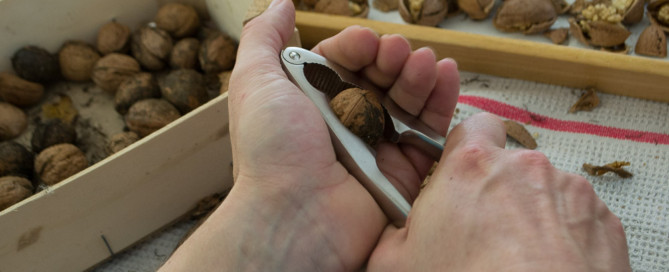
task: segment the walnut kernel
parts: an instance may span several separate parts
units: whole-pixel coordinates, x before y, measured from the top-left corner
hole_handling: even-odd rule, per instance
[[[385,117],[383,108],[375,94],[370,91],[357,88],[351,88],[343,91],[333,98],[330,102],[330,106],[338,117],[344,126],[348,128],[353,133],[359,137],[365,142],[371,146],[376,145],[383,135],[385,123]]]

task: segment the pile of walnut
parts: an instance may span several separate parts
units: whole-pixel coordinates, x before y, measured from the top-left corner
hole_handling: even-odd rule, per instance
[[[631,34],[627,27],[639,23],[644,15],[645,0],[576,0],[570,5],[564,0],[389,0],[372,0],[373,7],[384,12],[397,10],[405,22],[412,24],[436,26],[451,15],[461,12],[466,13],[472,20],[483,20],[493,15],[492,22],[495,28],[503,32],[519,32],[529,35],[542,33],[555,44],[565,44],[570,34],[583,44],[611,52],[628,53],[631,49],[624,43]],[[651,0],[646,7],[651,23],[640,35],[634,48],[636,54],[659,57],[667,57],[667,44],[666,33],[669,33],[669,0]],[[367,1],[359,0],[294,0],[297,7],[304,10],[348,16],[366,17],[369,9]],[[561,14],[569,17],[570,28],[551,28]],[[490,14],[495,10],[495,5],[499,5],[494,15]]]
[[[227,80],[235,61],[237,44],[223,33],[205,25],[194,8],[185,4],[170,3],[161,7],[152,22],[132,32],[129,27],[114,21],[107,23],[99,29],[96,45],[80,41],[66,41],[55,55],[37,46],[26,46],[18,50],[11,59],[14,72],[0,72],[0,186],[0,211],[30,196],[40,187],[51,186],[88,167],[89,163],[84,153],[77,144],[77,135],[75,128],[78,112],[72,105],[70,98],[64,95],[55,103],[50,104],[42,102],[47,86],[61,80],[80,82],[92,81],[97,86],[114,99],[116,111],[124,117],[128,131],[110,137],[106,147],[109,156],[207,102],[210,98],[208,90],[218,90]],[[27,108],[41,105],[40,121],[32,133],[30,147],[26,147],[13,140],[25,132],[28,126]]]

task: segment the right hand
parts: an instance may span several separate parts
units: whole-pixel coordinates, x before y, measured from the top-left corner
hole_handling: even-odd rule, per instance
[[[449,135],[442,158],[430,181],[415,201],[405,228],[398,229],[391,225],[387,227],[369,262],[368,271],[630,271],[626,240],[621,222],[596,195],[590,183],[581,176],[557,170],[541,152],[527,150],[504,150],[506,138],[504,126],[498,118],[489,114],[478,114],[459,124]]]

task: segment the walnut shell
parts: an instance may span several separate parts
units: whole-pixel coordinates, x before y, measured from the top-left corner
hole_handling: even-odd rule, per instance
[[[226,70],[230,70],[234,66],[236,55],[237,45],[231,38],[224,34],[219,32],[218,34],[214,34],[208,39],[204,40],[201,44],[198,58],[202,71],[208,74],[211,73],[219,73]]]
[[[313,11],[316,12],[337,15],[366,18],[369,12],[369,7],[367,1],[343,0],[318,0],[313,8]]]
[[[174,38],[181,38],[195,34],[200,26],[200,19],[196,10],[191,6],[179,3],[168,3],[161,7],[158,11],[154,21],[158,27],[170,33]]]
[[[68,143],[64,143],[49,147],[40,152],[35,159],[35,171],[41,181],[47,185],[54,185],[81,171],[88,167],[88,161],[84,153],[76,146]]]
[[[72,144],[76,141],[77,135],[75,128],[71,125],[66,123],[59,119],[52,119],[45,122],[38,124],[33,132],[31,140],[31,144],[33,152],[38,153],[51,146],[63,143],[70,143]]]
[[[164,30],[154,27],[146,26],[137,30],[133,35],[131,45],[132,54],[142,66],[149,70],[153,70],[154,71],[163,69],[166,65],[167,58],[168,58],[173,46],[173,41],[168,32]]]
[[[112,22],[107,23],[100,28],[98,32],[96,43],[97,48],[100,53],[104,55],[107,55],[111,53],[124,53],[128,51],[130,38],[131,33],[129,27],[126,26],[115,21],[110,21]]]
[[[90,80],[92,70],[95,64],[100,58],[100,54],[95,50],[93,46],[81,41],[70,41],[65,43],[59,52],[58,57],[59,55],[60,69],[62,74],[65,79],[73,81],[85,81]]]
[[[341,92],[330,101],[330,106],[344,126],[348,128],[353,133],[362,139],[363,141],[371,146],[375,146],[383,135],[385,123],[385,117],[383,108],[375,94],[370,91],[357,88],[350,88]]]
[[[0,102],[0,141],[12,139],[22,134],[27,127],[27,117],[25,113],[20,109],[8,103],[4,102]]]
[[[457,3],[460,9],[464,11],[471,18],[475,20],[482,20],[487,18],[495,4],[495,0],[457,0]]]
[[[383,12],[387,12],[397,10],[399,6],[399,1],[397,0],[373,0],[372,4],[374,8],[375,8]]]
[[[174,69],[196,69],[198,65],[198,55],[200,46],[200,42],[195,38],[186,38],[179,41],[173,46],[169,59],[170,67]]]
[[[22,145],[12,141],[8,141],[0,143],[0,176],[9,176],[7,175],[25,177],[29,179],[33,176],[33,167],[34,155],[26,148]]]
[[[0,98],[12,104],[22,107],[32,106],[40,101],[44,94],[44,88],[41,84],[28,81],[17,76],[6,72],[0,72]]]
[[[33,194],[34,188],[30,181],[22,177],[10,176],[6,176],[4,177],[0,177],[0,211],[1,211],[29,197]]]
[[[205,86],[205,80],[203,76],[195,70],[189,69],[179,69],[171,72],[162,80],[159,83],[161,93],[163,98],[172,104],[183,114],[187,113],[205,103],[208,101],[208,95]]]
[[[115,110],[121,114],[126,114],[129,108],[138,101],[149,98],[156,98],[160,97],[160,90],[157,81],[151,73],[142,72],[129,77],[120,84],[115,95]]]
[[[499,30],[505,32],[522,32],[525,34],[531,34],[540,33],[549,29],[553,23],[557,20],[557,13],[551,2],[547,0],[505,0],[493,18],[493,25]]]
[[[567,28],[559,28],[557,29],[547,30],[543,35],[549,39],[555,44],[565,44],[569,37],[569,29]]]
[[[109,155],[113,154],[125,148],[138,141],[141,138],[135,132],[130,131],[126,132],[122,132],[114,135],[109,139],[106,146],[105,149]]]
[[[93,69],[92,76],[92,80],[103,90],[113,94],[116,92],[118,87],[124,80],[133,75],[140,72],[140,64],[133,58],[126,55],[116,53],[112,53],[103,57],[97,61]]]
[[[667,40],[666,35],[663,31],[660,26],[655,23],[651,23],[640,35],[637,41],[635,48],[635,53],[641,55],[659,57],[663,58],[667,56]]]
[[[577,19],[569,18],[570,27],[570,31],[574,37],[575,37],[581,42],[587,45],[606,47],[614,47],[623,44],[627,38],[631,34],[621,23],[610,23],[602,21],[577,21]],[[580,24],[585,24],[588,26],[586,31]]]
[[[626,9],[623,15],[623,19],[622,23],[625,24],[630,25],[635,24],[641,21],[643,17],[644,13],[644,9],[645,1],[643,0],[631,0],[633,1],[631,5]]]
[[[132,105],[128,111],[128,113],[125,118],[126,124],[130,130],[136,133],[141,137],[144,137],[177,119],[181,116],[178,110],[171,104],[167,101],[162,99],[144,99]]]
[[[34,46],[27,46],[18,50],[13,56],[11,60],[14,70],[20,77],[29,81],[43,83],[54,81],[60,78],[60,69],[57,58],[46,50],[40,47]]]
[[[445,0],[400,0],[399,5],[399,12],[403,20],[408,23],[413,24],[432,26],[435,26],[444,19],[448,11],[449,3]]]

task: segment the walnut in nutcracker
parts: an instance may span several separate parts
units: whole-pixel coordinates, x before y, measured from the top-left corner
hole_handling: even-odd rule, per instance
[[[98,50],[101,54],[106,55],[112,53],[125,53],[129,48],[129,44],[131,32],[128,27],[115,21],[108,22],[99,29],[96,41],[96,45]]]
[[[127,55],[116,53],[111,53],[98,60],[95,65],[92,72],[92,80],[102,89],[110,93],[115,94],[119,85],[127,78],[135,74],[140,72],[140,65],[135,59]]]
[[[100,58],[100,54],[95,50],[93,46],[81,41],[67,41],[62,47],[58,54],[61,73],[65,79],[73,81],[85,81],[90,80],[93,67]]]
[[[359,17],[363,18],[367,17],[369,12],[369,8],[368,4],[366,0],[317,0],[313,7],[313,11],[321,13],[354,17]]]
[[[371,91],[357,88],[350,88],[341,92],[330,101],[330,106],[338,117],[344,126],[348,128],[351,132],[361,138],[363,141],[371,146],[375,146],[379,141],[383,135],[385,123],[385,116],[383,108],[375,94]]]
[[[194,35],[200,26],[200,18],[195,8],[189,5],[178,3],[168,3],[161,7],[158,11],[154,20],[158,28],[163,29],[176,38],[181,38]]]
[[[156,78],[150,73],[143,72],[130,76],[120,84],[116,93],[114,102],[116,111],[122,114],[126,114],[129,108],[138,101],[149,98],[156,98],[160,97],[160,91]]]
[[[204,77],[196,71],[191,69],[179,69],[171,72],[162,80],[159,82],[160,90],[163,98],[173,104],[183,115],[200,106],[208,101],[208,95],[206,89]]]
[[[62,181],[88,167],[88,161],[85,155],[77,146],[68,143],[64,143],[49,147],[40,152],[35,159],[34,169],[40,181],[47,185],[54,185]]]
[[[505,32],[521,32],[525,34],[534,34],[543,32],[549,29],[557,19],[557,13],[551,1],[547,0],[505,0],[496,13],[493,19],[493,25],[499,30]]]
[[[614,47],[622,45],[631,33],[622,24],[622,15],[613,7],[602,4],[588,6],[588,7],[582,10],[581,14],[569,19],[570,31],[574,37],[584,44],[593,46],[606,47]]]
[[[0,211],[1,211],[29,197],[33,194],[34,188],[30,181],[22,177],[10,176],[0,177]]]
[[[13,74],[5,72],[0,72],[0,98],[9,103],[22,107],[32,106],[40,101],[44,94],[44,88],[41,84],[25,80]]]
[[[448,11],[449,4],[447,0],[400,0],[399,5],[399,12],[403,20],[408,23],[413,24],[432,26],[435,26],[444,19]]]
[[[18,137],[26,129],[28,124],[26,115],[22,110],[11,104],[4,102],[0,102],[0,141],[4,141]]]
[[[125,118],[126,124],[130,130],[136,133],[141,137],[144,137],[177,119],[181,116],[178,110],[174,106],[164,99],[158,99],[152,98],[139,101],[131,106]]]
[[[149,70],[155,71],[163,69],[167,63],[167,59],[172,50],[173,45],[173,41],[168,32],[159,28],[148,26],[144,26],[137,30],[132,36],[131,47],[132,54],[142,66]]]

